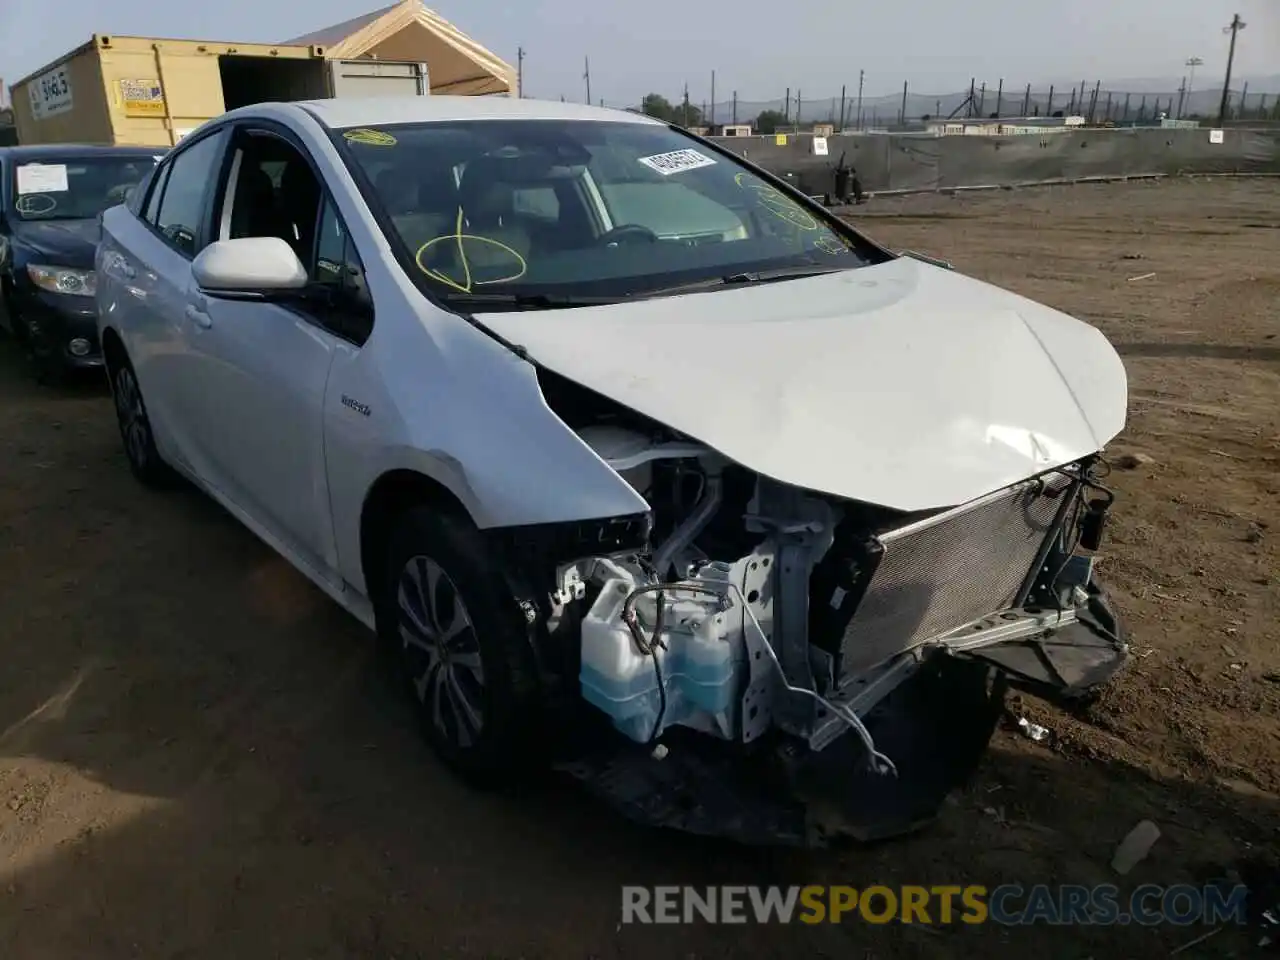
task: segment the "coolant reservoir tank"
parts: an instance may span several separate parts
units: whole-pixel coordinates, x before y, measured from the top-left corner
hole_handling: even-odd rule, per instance
[[[632,739],[642,742],[648,740],[661,711],[657,677],[653,658],[640,652],[622,618],[622,605],[635,587],[634,582],[623,579],[610,579],[605,584],[581,626],[581,660],[580,683],[583,697],[610,717],[617,728]],[[637,609],[647,634],[652,628],[653,601],[647,596],[637,597]],[[666,650],[657,647],[654,652],[660,667],[666,658]]]

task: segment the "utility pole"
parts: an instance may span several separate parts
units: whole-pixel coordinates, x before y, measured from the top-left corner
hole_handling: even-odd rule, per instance
[[[1030,106],[1031,84],[1028,83],[1024,95],[1024,99],[1021,114],[1024,117],[1028,116],[1028,113]]]
[[[1222,97],[1219,110],[1218,123],[1221,126],[1225,120],[1229,103],[1231,77],[1236,46],[1237,34],[1246,26],[1238,13],[1233,15],[1233,19],[1230,25],[1224,29],[1224,33],[1230,32],[1230,44]]]
[[[1174,119],[1180,119],[1183,113],[1187,89],[1187,78],[1184,74],[1181,81],[1181,84],[1178,91],[1179,95],[1177,110],[1174,115]]]
[[[859,74],[858,96],[857,103],[857,127],[860,132],[863,127],[863,87],[865,74],[864,70],[860,69]]]
[[[736,90],[732,93],[732,123],[736,126],[738,122],[738,94]]]
[[[997,97],[995,110],[996,118],[999,119],[1001,114],[1003,95],[1003,78],[1000,78],[998,85]]]
[[[710,118],[709,123],[711,131],[714,135],[715,121],[715,106],[716,108],[715,93],[716,79],[715,70],[711,70],[711,87],[710,110]]]
[[[1049,91],[1045,115],[1048,117],[1052,117],[1053,113],[1053,104],[1055,91],[1055,87],[1052,84]]]
[[[839,126],[837,132],[841,132],[845,126],[846,110],[846,85],[842,85],[840,100]]]
[[[906,126],[906,111],[908,91],[908,81],[904,81],[903,89],[902,104],[900,114],[900,126]]]
[[[785,91],[784,110],[784,120],[788,125],[790,122],[790,112],[791,98],[790,89],[788,86]]]
[[[688,86],[687,81],[684,86],[683,97],[683,126],[688,129],[689,123],[689,111],[690,107]]]
[[[972,118],[976,108],[975,78],[971,77],[971,81],[968,98],[965,105],[966,113],[966,118]]]
[[[796,100],[796,106],[795,129],[798,133],[801,120],[802,102],[801,97],[802,91],[797,87]]]
[[[592,103],[590,77],[589,58],[584,57],[584,77],[586,89],[586,103],[591,106]]]
[[[1185,61],[1185,65],[1189,68],[1189,74],[1186,86],[1186,109],[1194,109],[1191,99],[1193,93],[1196,67],[1204,65],[1203,59],[1194,56],[1189,58]]]

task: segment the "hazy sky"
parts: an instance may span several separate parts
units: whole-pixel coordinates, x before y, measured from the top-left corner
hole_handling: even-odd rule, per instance
[[[569,0],[441,0],[428,6],[514,64],[518,45],[526,49],[525,86],[528,96],[582,99],[583,55],[591,56],[592,98],[627,104],[651,89],[675,98],[687,80],[694,102],[708,98],[711,68],[717,70],[717,100],[736,89],[743,100],[779,99],[786,87],[803,89],[806,99],[838,95],[842,82],[856,87],[859,68],[867,70],[867,95],[899,91],[905,78],[916,93],[942,93],[967,87],[970,76],[1019,89],[1023,84],[1181,76],[1187,57],[1200,56],[1196,87],[1220,85],[1229,42],[1221,30],[1238,11],[1247,23],[1237,49],[1237,75],[1280,75],[1280,0],[1093,0],[1047,3],[1042,0],[896,0],[886,3],[850,3],[837,0],[658,0],[622,6]],[[116,0],[106,5],[90,0],[0,0],[0,77],[10,84],[97,33],[275,42],[387,5],[391,0],[311,0],[307,4],[251,0]]]

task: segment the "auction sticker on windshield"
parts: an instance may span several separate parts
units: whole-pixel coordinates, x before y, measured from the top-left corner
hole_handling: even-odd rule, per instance
[[[714,165],[716,161],[693,149],[685,149],[666,153],[639,158],[639,162],[665,176],[685,171]]]
[[[27,164],[17,167],[16,174],[17,193],[21,195],[66,192],[68,188],[67,166],[63,164]]]

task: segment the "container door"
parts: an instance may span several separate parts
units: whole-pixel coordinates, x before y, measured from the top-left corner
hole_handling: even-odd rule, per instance
[[[330,78],[330,96],[338,97],[424,96],[430,93],[427,64],[408,61],[358,60],[329,60]]]

